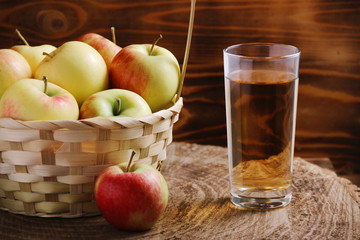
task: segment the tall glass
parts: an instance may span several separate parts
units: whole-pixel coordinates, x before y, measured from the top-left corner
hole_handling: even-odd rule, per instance
[[[279,44],[257,43],[250,43],[231,46],[223,50],[224,58],[225,92],[226,102],[227,133],[231,194],[232,203],[241,207],[266,209],[287,206],[291,200],[292,167],[293,163],[295,130],[298,84],[298,76],[300,51],[294,46]]]

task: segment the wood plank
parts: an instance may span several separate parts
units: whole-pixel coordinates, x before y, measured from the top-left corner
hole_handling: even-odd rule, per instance
[[[197,0],[194,29],[187,74],[183,91],[184,108],[179,120],[174,129],[174,140],[192,142],[226,146],[226,134],[223,77],[222,49],[233,44],[258,41],[265,42],[276,42],[296,45],[301,51],[300,77],[296,143],[296,154],[303,157],[330,157],[338,174],[360,174],[360,36],[360,1],[324,0],[265,1],[261,0]],[[110,26],[116,26],[118,44],[124,47],[133,43],[150,43],[160,32],[164,36],[159,45],[170,49],[182,64],[186,39],[190,5],[189,0],[169,1],[155,0],[91,1],[85,2],[78,0],[45,2],[40,0],[28,1],[0,1],[0,48],[7,48],[20,42],[13,29],[18,28],[32,45],[50,43],[57,46],[66,41],[72,40],[87,32],[97,32],[111,39]]]

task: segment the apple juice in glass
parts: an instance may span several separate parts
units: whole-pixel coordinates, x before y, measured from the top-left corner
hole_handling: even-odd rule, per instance
[[[231,194],[231,201],[238,206],[252,208],[274,208],[286,206],[291,200],[292,163],[293,159],[298,83],[299,50],[293,46],[277,44],[244,44],[232,46],[224,50],[225,90],[228,146]]]

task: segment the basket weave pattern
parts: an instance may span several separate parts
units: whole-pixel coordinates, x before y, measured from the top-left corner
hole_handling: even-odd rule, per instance
[[[0,208],[16,213],[34,216],[47,217],[74,217],[95,215],[99,214],[94,198],[94,183],[97,175],[107,167],[122,162],[129,161],[131,154],[135,152],[134,161],[144,162],[156,166],[166,159],[166,147],[171,143],[173,125],[178,119],[183,104],[181,97],[172,107],[141,118],[94,118],[75,121],[19,121],[6,118],[0,119]]]

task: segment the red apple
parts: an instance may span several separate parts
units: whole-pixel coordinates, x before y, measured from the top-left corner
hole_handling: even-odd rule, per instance
[[[17,81],[26,78],[30,78],[32,74],[30,66],[24,57],[19,53],[14,50],[8,49],[0,49],[0,98],[7,88]]]
[[[104,59],[107,66],[109,68],[112,61],[114,57],[122,48],[119,46],[114,42],[112,42],[106,38],[96,33],[87,33],[78,38],[77,40],[88,44],[97,50],[103,58]],[[113,36],[114,38],[115,34],[113,28],[112,27]]]
[[[110,86],[113,88],[117,88],[126,89],[137,93],[145,99],[153,112],[155,112],[168,107],[177,92],[180,80],[180,68],[177,60],[173,54],[167,49],[157,46],[149,44],[135,44],[124,47],[114,58],[109,71]]]
[[[129,168],[126,162],[121,164],[109,167],[102,172],[98,177],[95,184],[95,196],[97,205],[105,219],[112,225],[120,230],[135,231],[149,230],[159,218],[167,206],[168,200],[168,189],[166,181],[160,172],[150,165],[142,163],[134,163]]]

